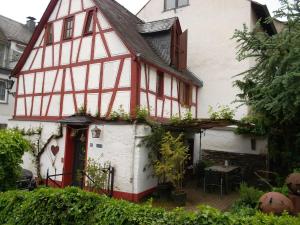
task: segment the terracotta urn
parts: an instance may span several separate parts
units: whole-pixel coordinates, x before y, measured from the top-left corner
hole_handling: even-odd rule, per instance
[[[286,183],[288,187],[291,192],[292,193],[296,195],[300,195],[300,173],[293,173],[289,175],[286,180]]]
[[[294,208],[292,201],[288,198],[282,194],[277,192],[270,192],[268,193],[267,193],[262,196],[261,197],[259,201],[259,208],[262,212],[267,213],[273,213],[277,215],[279,215],[286,211],[293,214]]]

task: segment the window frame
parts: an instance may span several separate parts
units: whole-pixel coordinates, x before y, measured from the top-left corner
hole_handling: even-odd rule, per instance
[[[163,98],[165,93],[163,92],[165,92],[164,87],[164,79],[165,77],[163,72],[161,71],[157,71],[156,89],[157,97],[159,98]]]
[[[192,85],[189,83],[182,81],[180,81],[179,86],[178,100],[181,105],[187,107],[191,107],[192,103],[192,95],[191,97],[192,91]]]
[[[45,43],[46,45],[50,45],[53,44],[54,40],[54,34],[53,23],[49,23],[46,25],[45,36]]]
[[[74,30],[74,16],[69,16],[71,17],[68,17],[64,19],[63,28],[63,38],[64,40],[68,40],[73,38]],[[68,22],[71,22],[72,26],[70,28],[66,27],[68,26]],[[71,36],[67,36],[69,30],[70,32],[71,30],[70,35]]]
[[[4,84],[5,95],[4,96],[5,99],[3,100],[0,99],[0,104],[7,104],[8,102],[8,90],[6,88],[7,82],[8,81],[4,79],[0,79],[0,82],[3,82]]]
[[[95,9],[90,9],[92,10],[88,10],[87,12],[84,26],[83,35],[87,36],[88,35],[92,35],[94,32],[95,15],[94,17],[95,13]],[[92,31],[90,31],[88,30],[89,26],[92,26]]]
[[[175,6],[176,7],[167,9],[166,6],[167,6],[166,1],[168,0],[164,0],[164,11],[174,10],[180,8],[185,7],[190,5],[190,0],[187,0],[187,4],[179,6],[179,1],[181,0],[175,0]]]

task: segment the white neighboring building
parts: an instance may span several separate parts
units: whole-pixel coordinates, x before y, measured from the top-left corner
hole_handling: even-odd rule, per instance
[[[26,25],[17,22],[6,17],[0,15],[0,129],[6,127],[8,123],[8,120],[12,118],[14,104],[14,100],[13,96],[9,94],[7,88],[6,90],[6,85],[12,70],[16,64],[24,50],[31,37],[33,30],[35,26],[34,20],[29,19]]]
[[[216,109],[218,105],[228,105],[233,109],[239,104],[232,104],[239,92],[237,88],[233,87],[234,76],[249,69],[254,64],[250,59],[239,63],[236,59],[237,45],[236,41],[231,39],[234,33],[235,29],[242,29],[245,23],[251,30],[260,17],[264,19],[270,15],[266,6],[250,0],[149,0],[137,15],[142,19],[146,21],[157,19],[162,19],[172,17],[179,17],[182,27],[189,30],[188,49],[188,55],[189,69],[196,74],[203,80],[204,85],[199,95],[198,114],[198,118],[208,118],[209,105]],[[207,130],[202,138],[202,149],[207,150],[213,150],[223,152],[250,154],[265,154],[267,150],[267,144],[265,140],[252,140],[251,146],[251,139],[246,137],[235,135],[232,128],[216,129]],[[248,114],[248,107],[244,106],[236,109],[235,119],[240,119]],[[264,25],[264,29],[271,35],[276,33],[275,25]]]

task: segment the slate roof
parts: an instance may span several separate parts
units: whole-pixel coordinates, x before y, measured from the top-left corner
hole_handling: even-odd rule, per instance
[[[172,17],[174,18],[171,18],[155,21],[144,23],[138,24],[137,27],[138,31],[143,34],[146,33],[151,33],[163,31],[170,30],[173,25],[178,18],[176,17]]]
[[[0,28],[2,35],[1,39],[3,39],[3,33],[8,41],[10,40],[25,44],[27,44],[29,41],[32,35],[32,31],[29,30],[26,26],[26,25],[20,23],[8,18],[1,15],[0,16]]]
[[[145,38],[139,33],[140,29],[145,30],[166,29],[171,23],[172,19],[176,19],[177,18],[172,18],[163,23],[156,21],[151,24],[151,23],[146,24],[141,20],[117,2],[114,0],[95,0],[95,2],[104,15],[105,15],[114,28],[121,36],[123,40],[129,49],[137,56],[146,61],[154,64],[184,79],[189,80],[201,86],[202,86],[202,81],[200,80],[189,71],[188,70],[181,72],[176,69],[172,67],[159,56],[155,51],[155,46],[151,46]],[[163,26],[160,24],[164,24]]]

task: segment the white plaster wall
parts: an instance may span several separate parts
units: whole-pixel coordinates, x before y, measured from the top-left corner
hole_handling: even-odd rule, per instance
[[[41,158],[41,174],[43,178],[46,178],[48,168],[50,175],[55,174],[55,168],[58,173],[62,173],[63,169],[63,161],[65,149],[65,134],[66,132],[64,127],[63,132],[64,137],[57,140],[52,140],[49,144]],[[42,135],[41,142],[45,143],[49,138],[52,134],[57,134],[59,125],[58,123],[48,122],[34,122],[10,120],[8,126],[10,128],[18,127],[20,129],[25,129],[26,132],[29,129],[36,129],[42,126]],[[29,153],[25,153],[23,157],[23,162],[22,167],[26,169],[31,170],[36,177],[36,171],[33,162],[33,156]],[[51,151],[51,145],[59,146],[59,150],[58,155],[54,156]],[[34,136],[26,137],[33,142],[37,141],[38,136]],[[56,180],[61,181],[63,177],[57,177]]]
[[[244,0],[189,0],[190,5],[176,10],[164,11],[164,0],[151,0],[148,4],[137,16],[146,21],[150,21],[177,16],[180,20],[181,25],[183,30],[188,29],[189,33],[188,44],[188,66],[199,78],[203,80],[204,85],[198,93],[198,117],[203,118],[207,118],[209,105],[215,108],[218,104],[223,105],[230,105],[232,109],[238,105],[232,103],[240,91],[232,86],[234,80],[239,78],[232,77],[247,70],[253,65],[253,61],[249,60],[242,62],[236,60],[237,43],[231,39],[234,33],[235,29],[242,29],[244,23],[252,28],[256,19],[251,9],[251,5],[250,1]],[[249,149],[250,139],[236,135],[230,131],[225,132],[221,131],[207,131],[207,135],[203,141],[203,148],[211,150],[233,151],[242,153],[257,154]],[[235,110],[237,120],[248,114],[248,108],[244,106]],[[178,90],[173,88],[173,93]],[[221,138],[217,136],[225,137],[227,138]]]
[[[252,139],[247,136],[240,135],[236,135],[231,131],[211,129],[212,130],[207,130],[202,137],[202,149],[209,150],[225,151],[228,152],[250,154],[265,154],[267,153],[266,148],[267,150],[267,143],[266,139],[258,138],[256,138],[256,150],[252,150],[251,147],[251,140]]]
[[[248,69],[250,64],[247,62],[241,63],[236,60],[236,44],[234,40],[231,40],[235,29],[241,29],[244,23],[250,25],[251,11],[250,1],[244,0],[208,0],[190,0],[190,6],[185,7],[175,10],[163,12],[163,8],[164,1],[160,0],[151,0],[141,13],[138,14],[139,17],[147,21],[156,20],[175,16],[179,17],[181,25],[183,30],[189,29],[188,50],[188,67],[203,80],[204,85],[199,94],[199,116],[202,118],[208,117],[208,108],[210,105],[215,106],[218,104],[229,105],[234,101],[238,90],[232,87],[232,83],[234,80],[233,76]],[[247,107],[243,107],[236,110],[236,118],[240,118],[247,114]]]
[[[137,146],[141,138],[145,133],[144,126],[108,124],[97,125],[97,127],[102,130],[100,139],[92,139],[91,130],[96,125],[91,125],[89,130],[88,149],[87,153],[88,157],[97,160],[102,163],[109,162],[115,168],[114,189],[116,191],[131,193],[139,193],[152,188],[156,186],[156,181],[150,176],[152,173],[150,169],[146,168],[147,160],[147,151],[144,149]],[[102,146],[97,146],[97,144]]]

